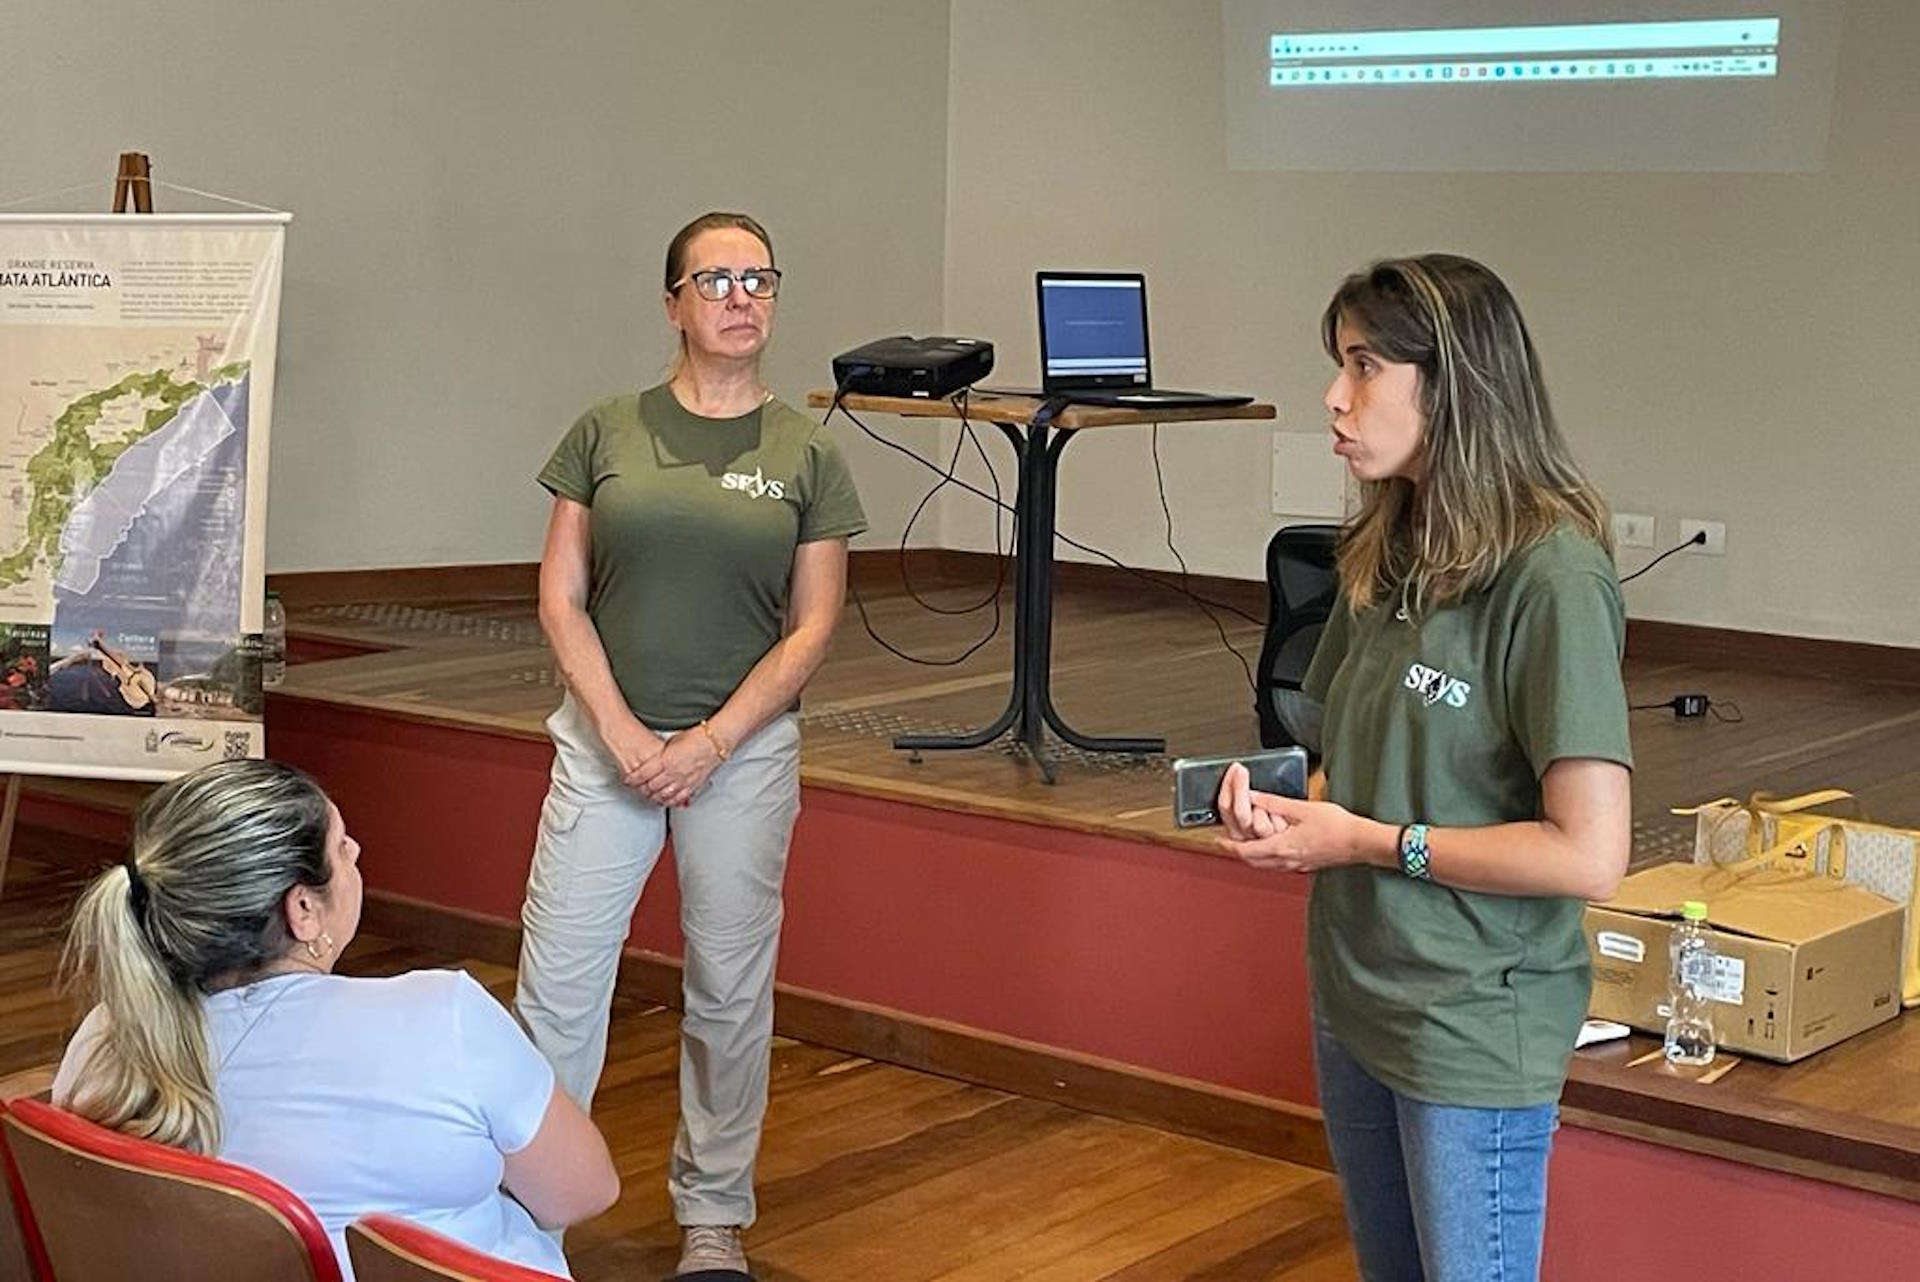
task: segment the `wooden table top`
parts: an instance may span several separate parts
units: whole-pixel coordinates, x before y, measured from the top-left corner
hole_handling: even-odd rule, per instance
[[[1920,1202],[1920,1020],[1912,1011],[1791,1065],[1740,1056],[1728,1072],[1724,1054],[1705,1070],[1679,1070],[1664,1064],[1660,1039],[1645,1034],[1576,1051],[1562,1103],[1566,1120],[1588,1127]]]
[[[840,405],[857,412],[885,413],[909,417],[966,418],[1025,425],[1047,401],[1041,397],[974,391],[959,404],[951,400],[850,394],[841,398]],[[1070,404],[1052,419],[1051,426],[1063,430],[1162,423],[1243,420],[1275,420],[1277,413],[1274,405],[1256,402],[1237,406],[1131,408]],[[811,408],[826,408],[834,403],[834,392],[825,389],[810,391],[806,401]]]

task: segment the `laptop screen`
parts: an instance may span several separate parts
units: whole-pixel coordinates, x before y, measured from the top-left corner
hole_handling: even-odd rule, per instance
[[[1150,386],[1145,285],[1141,274],[1039,272],[1036,277],[1041,343],[1043,387],[1049,393],[1073,390]]]

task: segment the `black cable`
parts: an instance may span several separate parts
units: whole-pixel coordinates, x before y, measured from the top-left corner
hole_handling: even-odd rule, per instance
[[[992,640],[999,630],[998,611],[993,628],[957,655],[949,658],[930,658],[909,653],[883,638],[873,627],[863,598],[855,581],[849,577],[850,592],[864,628],[871,639],[882,648],[899,658],[921,666],[942,667],[958,666]]]
[[[1000,598],[1005,579],[1007,557],[1002,551],[1001,524],[996,510],[995,533],[996,577],[991,595],[967,609],[955,610],[933,606],[914,590],[907,570],[906,543],[912,526],[931,498],[948,483],[958,483],[955,473],[964,439],[971,439],[986,465],[994,488],[992,500],[999,509],[1007,506],[1001,499],[997,474],[967,419],[964,390],[954,398],[954,406],[960,413],[965,438],[956,441],[955,456],[940,480],[923,498],[903,531],[899,551],[902,582],[915,601],[932,612],[951,615],[971,613],[991,603],[994,618],[987,632],[957,655],[946,658],[933,658],[912,654],[883,638],[873,625],[856,579],[849,575],[848,586],[865,631],[878,646],[901,659],[922,666],[947,667],[958,666],[994,639],[1003,625]],[[853,374],[837,388],[823,424],[836,409],[858,424],[857,420],[841,403]],[[925,465],[928,461],[912,451],[904,451]],[[887,443],[862,425],[862,430]]]
[[[1684,693],[1662,702],[1629,706],[1630,711],[1671,709],[1679,719],[1694,719],[1711,712],[1722,723],[1737,723],[1744,720],[1744,715],[1737,704],[1727,701],[1714,701],[1704,694]],[[1697,531],[1692,537],[1660,554],[1639,570],[1618,580],[1623,586],[1651,570],[1668,558],[1690,547],[1708,543],[1705,531]],[[1731,709],[1730,715],[1722,709]]]
[[[1122,571],[1162,589],[1187,597],[1197,605],[1226,611],[1254,625],[1264,627],[1265,621],[1229,603],[1209,598],[1150,572],[1126,564],[1105,551],[1083,544],[1056,532],[1056,539],[1078,550],[1100,557]]]
[[[1744,721],[1744,714],[1735,702],[1728,700],[1713,700],[1705,694],[1683,693],[1665,701],[1628,706],[1630,711],[1658,710],[1672,710],[1678,719],[1696,719],[1709,713],[1722,723],[1738,723]]]
[[[996,509],[994,553],[996,560],[996,576],[989,593],[974,604],[957,607],[948,607],[935,604],[921,595],[912,582],[907,559],[907,546],[911,530],[926,506],[941,489],[954,482],[963,448],[970,440],[991,478],[996,500],[1000,499],[1001,491],[996,471],[979,441],[967,414],[966,395],[964,391],[952,400],[960,416],[961,433],[956,439],[955,451],[943,476],[920,500],[902,531],[899,547],[899,568],[903,586],[910,597],[927,612],[949,616],[960,616],[977,612],[990,606],[995,610],[995,628],[999,626],[1000,597],[1005,584],[1008,553],[1004,546],[1001,512]]]
[[[1666,559],[1692,546],[1703,545],[1708,541],[1704,531],[1699,531],[1691,538],[1659,555],[1639,570],[1620,579],[1619,583],[1623,585],[1645,574]]]
[[[873,430],[844,405],[845,384],[836,390],[835,397],[822,421],[826,422],[837,412],[851,421],[865,434],[881,445],[902,454],[939,475],[947,475],[941,467],[910,448],[902,445]],[[1017,510],[996,494],[989,494],[956,475],[950,483],[991,503],[1005,513],[1017,516]]]
[[[1191,597],[1214,626],[1223,645],[1240,663],[1250,688],[1258,698],[1260,692],[1251,665],[1245,656],[1232,644],[1220,619],[1188,589],[1189,570],[1184,558],[1175,545],[1173,523],[1158,446],[1159,440],[1159,423],[1151,424],[1150,445],[1158,494],[1164,518],[1166,545],[1179,567],[1181,576],[1181,590]]]
[[[1056,530],[1054,539],[1071,547],[1102,559],[1119,569],[1154,586],[1186,596],[1198,604],[1226,611],[1256,626],[1265,626],[1265,621],[1231,604],[1205,597],[1157,575],[1126,564],[1109,553],[1080,542]],[[851,421],[865,434],[886,447],[903,454],[938,474],[945,475],[939,465],[873,430],[843,405],[841,391],[837,393],[823,421],[837,411]],[[1017,515],[1014,508],[1006,503],[996,494],[988,494],[965,480],[955,477],[951,484],[991,503],[1003,511]]]

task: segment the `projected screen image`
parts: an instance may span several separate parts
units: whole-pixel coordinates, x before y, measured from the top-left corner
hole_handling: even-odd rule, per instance
[[[1592,80],[1776,75],[1780,22],[1778,18],[1275,34],[1270,38],[1272,88],[1474,86],[1484,82],[1515,87],[1566,84]]]
[[[1539,22],[1542,6],[1506,0],[1443,4],[1423,0],[1223,0],[1229,164],[1236,169],[1370,170],[1795,171],[1818,169],[1825,156],[1842,5],[1814,0],[1777,0],[1756,10],[1730,10],[1740,0],[1670,0],[1665,5],[1576,3],[1552,6],[1557,22]]]

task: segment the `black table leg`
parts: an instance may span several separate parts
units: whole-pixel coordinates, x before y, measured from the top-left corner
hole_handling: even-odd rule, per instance
[[[1034,541],[1043,551],[1035,561],[1033,591],[1036,616],[1033,666],[1028,673],[1029,696],[1047,725],[1066,743],[1088,752],[1159,753],[1165,750],[1164,738],[1108,738],[1087,736],[1069,727],[1052,702],[1050,686],[1053,585],[1054,573],[1052,551],[1055,529],[1057,461],[1073,433],[1059,431],[1049,445],[1043,438],[1031,440],[1029,448],[1045,452],[1044,473],[1035,479],[1045,488],[1041,500],[1036,503]]]
[[[1052,566],[1052,523],[1050,506],[1054,499],[1051,467],[1055,460],[1047,445],[1049,429],[1045,423],[1027,426],[1022,456],[1024,465],[1018,507],[1019,591],[1016,604],[1016,631],[1013,661],[1016,696],[1020,706],[1018,734],[1048,785],[1056,783],[1055,769],[1046,752],[1045,729],[1051,649],[1050,588],[1046,572]]]
[[[1045,731],[1049,727],[1066,743],[1089,752],[1158,753],[1165,750],[1163,738],[1098,738],[1084,735],[1068,726],[1051,701],[1050,682],[1053,567],[1057,465],[1071,432],[1051,433],[1046,424],[1021,425],[998,423],[1014,445],[1019,460],[1015,512],[1015,590],[1012,685],[1006,709],[986,728],[960,735],[900,735],[894,739],[895,748],[912,751],[982,747],[1013,729],[1049,784],[1056,782],[1055,768],[1045,752]]]
[[[957,735],[905,734],[894,737],[894,748],[907,751],[968,749],[981,747],[997,739],[1023,721],[1028,683],[1021,657],[1025,651],[1031,619],[1027,608],[1029,571],[1032,560],[1026,541],[1032,525],[1028,512],[1034,496],[1032,460],[1017,425],[997,424],[1013,443],[1017,461],[1015,500],[1015,572],[1012,686],[1006,707],[992,723],[982,729]]]

